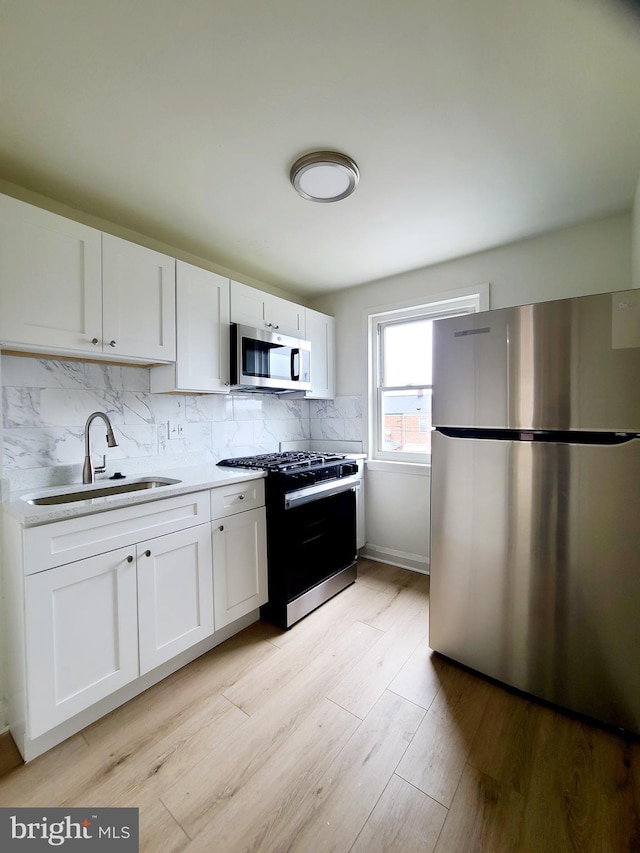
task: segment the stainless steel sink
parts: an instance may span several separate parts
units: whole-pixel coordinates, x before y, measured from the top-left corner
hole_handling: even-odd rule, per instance
[[[153,478],[149,477],[110,485],[101,484],[81,487],[73,491],[65,491],[36,496],[25,496],[24,500],[33,505],[53,505],[92,500],[96,498],[158,488],[165,486],[179,484],[181,480],[166,478]]]

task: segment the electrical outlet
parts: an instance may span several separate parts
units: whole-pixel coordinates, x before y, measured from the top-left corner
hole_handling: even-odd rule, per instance
[[[171,440],[175,439],[184,438],[186,434],[186,423],[183,421],[168,421],[168,439]]]

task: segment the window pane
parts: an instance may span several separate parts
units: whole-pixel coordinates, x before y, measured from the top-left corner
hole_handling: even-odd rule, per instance
[[[432,320],[421,319],[413,321],[390,324],[383,327],[384,342],[383,349],[384,359],[382,384],[386,386],[431,385],[432,343]]]
[[[409,391],[382,391],[381,396],[381,445],[380,450],[404,453],[422,453],[429,454],[431,450],[431,405],[432,397],[430,389],[413,389]]]

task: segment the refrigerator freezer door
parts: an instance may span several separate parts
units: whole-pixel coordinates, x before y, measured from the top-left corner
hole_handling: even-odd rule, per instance
[[[434,372],[433,423],[438,426],[477,428],[510,428],[514,429],[616,431],[640,432],[640,295],[637,290],[547,302],[443,319],[434,323]]]
[[[640,734],[640,674],[637,663],[640,646],[640,548],[640,439],[613,446],[452,438],[435,433],[433,455],[430,647],[491,677],[562,706]]]

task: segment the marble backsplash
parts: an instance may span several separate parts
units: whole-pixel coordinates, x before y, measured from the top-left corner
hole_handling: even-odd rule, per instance
[[[137,473],[159,467],[217,462],[221,458],[277,451],[281,442],[315,439],[363,440],[362,398],[343,397],[328,401],[299,400],[273,395],[218,395],[150,394],[149,368],[2,355],[3,478],[10,480],[12,488],[29,487],[38,478],[36,472],[45,472],[50,483],[79,481],[84,455],[84,425],[89,414],[97,409],[109,415],[119,444],[107,449],[102,421],[96,421],[91,428],[91,447],[94,460],[106,453],[108,473],[121,470]],[[169,439],[169,421],[184,424],[184,438]]]

